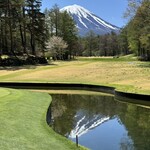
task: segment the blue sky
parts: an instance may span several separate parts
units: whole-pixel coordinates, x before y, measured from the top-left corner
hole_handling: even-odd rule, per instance
[[[108,22],[119,27],[123,27],[126,23],[126,21],[127,20],[123,19],[123,13],[125,12],[127,5],[127,0],[42,0],[42,10],[44,10],[46,8],[51,8],[56,4],[61,8],[65,7],[66,6],[76,4],[81,6],[87,9],[103,19]]]

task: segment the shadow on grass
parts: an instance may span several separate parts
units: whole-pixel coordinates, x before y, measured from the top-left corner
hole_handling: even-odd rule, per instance
[[[134,62],[132,61],[136,61],[138,60],[132,57],[123,57],[115,56],[113,57],[79,57],[78,60],[85,61],[95,61],[110,62],[117,62],[126,61],[126,62],[130,61]]]
[[[137,65],[139,66],[137,67],[146,68],[150,68],[150,62],[146,62],[142,64]]]
[[[24,69],[35,69],[40,66],[47,66],[56,65],[57,67],[57,64],[56,64],[50,63],[52,64],[42,64],[34,65],[30,65],[16,66],[0,66],[0,70],[14,71]]]

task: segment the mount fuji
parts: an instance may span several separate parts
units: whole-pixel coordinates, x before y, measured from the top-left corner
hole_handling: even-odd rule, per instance
[[[78,5],[74,4],[74,5],[67,6],[61,9],[60,11],[65,11],[72,16],[73,20],[75,21],[78,32],[80,36],[85,36],[89,31],[93,31],[94,33],[98,35],[102,35],[113,32],[118,33],[119,33],[120,29],[120,28],[105,21],[88,10]]]

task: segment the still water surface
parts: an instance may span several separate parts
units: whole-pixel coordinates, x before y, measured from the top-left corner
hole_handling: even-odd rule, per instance
[[[53,100],[48,112],[47,117],[47,121],[54,130],[60,134],[66,137],[75,142],[76,134],[79,138],[79,144],[87,147],[92,150],[150,150],[150,109],[141,107],[134,104],[124,103],[114,100],[114,96],[98,95],[81,95],[61,94],[52,95]]]

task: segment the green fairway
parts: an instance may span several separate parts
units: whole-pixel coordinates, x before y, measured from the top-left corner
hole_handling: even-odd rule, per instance
[[[63,137],[57,134],[48,126],[46,122],[46,118],[47,108],[48,108],[51,101],[51,97],[47,94],[46,93],[32,92],[24,90],[17,90],[0,88],[0,150],[67,150],[84,149],[82,148],[77,148],[75,144]]]

